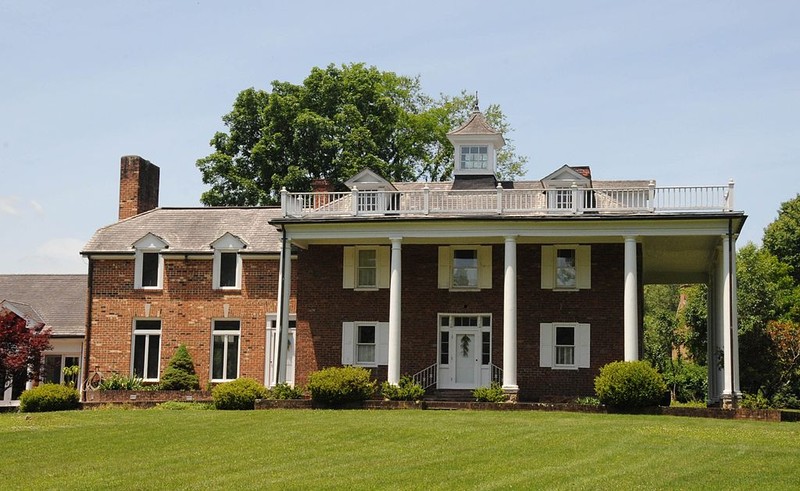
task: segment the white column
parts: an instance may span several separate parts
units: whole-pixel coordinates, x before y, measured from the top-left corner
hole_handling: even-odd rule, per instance
[[[514,236],[506,236],[505,241],[504,295],[503,310],[503,389],[512,392],[518,391],[517,378],[517,282],[516,269],[517,265],[516,250],[516,240]]]
[[[286,382],[286,365],[288,353],[290,295],[291,289],[291,240],[286,237],[284,232],[283,242],[279,266],[277,319],[276,326],[276,339],[273,358],[274,363],[272,374],[271,386]]]
[[[400,382],[401,332],[401,238],[397,237],[391,237],[391,261],[390,284],[388,359],[388,383],[396,385]]]
[[[624,243],[624,361],[635,361],[639,359],[638,336],[638,304],[637,257],[637,247],[636,238],[632,236],[625,236]]]
[[[732,323],[731,327],[732,343],[732,359],[733,381],[733,391],[738,401],[741,399],[741,395],[739,375],[739,357],[738,334],[738,293],[735,238],[731,240],[731,253],[731,309]]]
[[[723,343],[723,370],[724,374],[723,389],[723,399],[729,399],[733,394],[733,367],[732,344],[732,332],[731,289],[730,246],[729,237],[726,235],[722,237],[722,274],[723,278],[722,285],[722,303]]]

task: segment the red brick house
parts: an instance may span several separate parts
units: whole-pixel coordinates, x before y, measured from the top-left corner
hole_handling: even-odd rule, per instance
[[[390,183],[366,169],[346,182],[349,192],[332,191],[321,181],[313,193],[282,192],[281,209],[227,208],[134,210],[132,216],[99,231],[86,248],[92,278],[89,367],[138,373],[141,357],[154,356],[163,367],[178,342],[189,344],[202,378],[224,380],[214,375],[218,338],[213,322],[237,319],[241,345],[224,344],[226,354],[238,350],[239,370],[228,375],[253,376],[270,384],[288,379],[303,384],[312,370],[350,363],[370,368],[378,379],[397,383],[402,374],[412,375],[424,385],[440,389],[469,389],[499,381],[508,393],[524,401],[590,395],[599,367],[613,360],[635,360],[641,356],[643,284],[650,283],[705,283],[710,286],[709,351],[724,353],[722,367],[713,355],[709,381],[711,402],[735,403],[738,393],[734,243],[746,217],[733,209],[733,186],[657,187],[653,181],[596,181],[588,167],[563,166],[538,181],[498,182],[495,177],[496,151],[505,143],[477,110],[466,124],[448,134],[455,148],[454,180],[434,183]],[[236,251],[243,265],[241,288],[217,289],[218,251]],[[160,319],[161,353],[152,355],[137,337],[145,335],[138,322]],[[149,271],[151,286],[139,282],[139,270]],[[111,245],[106,240],[111,229],[121,237]]]

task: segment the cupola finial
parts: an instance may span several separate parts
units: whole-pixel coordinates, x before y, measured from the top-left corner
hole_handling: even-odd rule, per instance
[[[480,112],[479,105],[478,90],[477,92],[476,90],[475,97],[473,108],[473,112]]]

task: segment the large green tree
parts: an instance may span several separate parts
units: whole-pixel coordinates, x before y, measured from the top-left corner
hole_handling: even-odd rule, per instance
[[[277,203],[281,186],[296,192],[309,190],[312,179],[325,178],[339,186],[347,179],[367,166],[391,181],[440,180],[450,177],[453,165],[453,149],[446,137],[447,132],[467,119],[475,102],[475,97],[464,92],[454,97],[441,95],[437,100],[423,93],[418,78],[402,76],[359,63],[314,68],[302,84],[274,81],[270,92],[249,88],[239,93],[230,112],[222,118],[228,132],[216,132],[210,143],[215,151],[197,162],[204,183],[211,186],[200,198],[205,205],[263,205]],[[526,159],[515,154],[514,146],[507,136],[510,128],[499,106],[491,105],[483,110],[488,122],[506,135],[507,146],[498,154],[498,178],[513,180],[522,175]]]
[[[765,228],[763,239],[763,247],[775,256],[783,263],[791,267],[791,272],[796,284],[800,285],[800,193],[792,199],[782,203],[777,218]]]

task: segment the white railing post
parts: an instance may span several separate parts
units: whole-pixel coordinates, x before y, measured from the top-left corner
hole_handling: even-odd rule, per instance
[[[654,180],[651,180],[648,185],[648,200],[647,207],[650,212],[655,212],[655,204],[656,184]]]
[[[352,215],[356,216],[358,213],[359,206],[358,199],[358,191],[356,186],[354,186],[351,191],[352,209]]]
[[[504,191],[502,185],[498,182],[496,187],[497,197],[497,213],[502,215],[503,211],[503,193]]]
[[[572,194],[572,212],[576,215],[579,211],[579,199],[580,195],[578,186],[576,182],[573,182],[571,186]]]
[[[280,191],[281,199],[281,204],[282,216],[287,218],[288,214],[288,209],[287,211],[288,205],[288,192],[286,188],[282,187]]]
[[[423,189],[424,203],[423,202],[424,210],[424,215],[428,215],[430,211],[430,189],[429,187],[426,183]]]
[[[734,180],[730,179],[728,183],[727,196],[726,195],[725,210],[723,211],[732,211],[734,208]]]

